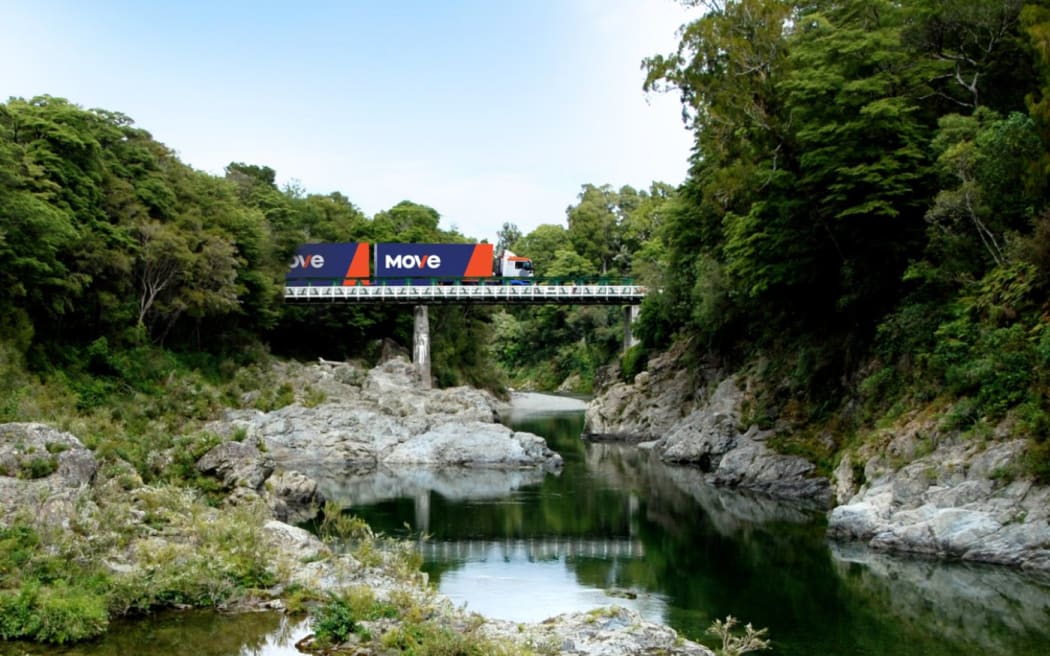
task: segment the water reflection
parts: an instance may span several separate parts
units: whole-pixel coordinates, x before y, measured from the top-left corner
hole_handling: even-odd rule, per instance
[[[98,641],[64,647],[0,641],[0,653],[4,656],[52,655],[71,656],[125,656],[129,654],[149,654],[153,656],[170,656],[190,654],[197,656],[302,656],[294,644],[309,633],[309,625],[305,620],[271,612],[228,614],[206,611],[173,611],[154,615],[144,619],[118,621],[111,624],[109,632]]]
[[[1004,654],[1050,654],[1048,627],[1050,620],[1050,597],[1045,579],[1011,569],[962,563],[947,563],[917,558],[898,557],[872,551],[863,545],[832,545],[831,549],[836,571],[843,583],[857,598],[869,602],[873,612],[883,615],[886,622],[905,628],[920,641],[912,649],[912,653],[928,653],[924,643],[935,641],[942,652],[948,645],[959,653]]]
[[[546,472],[536,469],[512,470],[458,468],[442,468],[405,466],[395,469],[381,467],[372,472],[348,477],[327,477],[318,479],[318,490],[327,499],[345,508],[374,505],[389,501],[411,499],[413,503],[412,517],[403,519],[418,532],[430,532],[431,493],[450,500],[472,500],[501,499],[524,487],[536,485],[543,480]]]
[[[711,642],[703,632],[714,619],[730,614],[771,630],[776,654],[919,654],[931,656],[965,653],[978,644],[984,654],[1008,655],[1045,654],[1050,643],[1050,588],[1009,571],[1004,583],[998,575],[970,569],[965,577],[943,563],[924,563],[915,571],[905,561],[844,555],[826,542],[824,516],[815,508],[709,486],[696,468],[668,466],[636,447],[581,442],[582,414],[519,417],[513,427],[543,435],[566,461],[560,476],[546,476],[535,482],[514,481],[490,486],[507,492],[474,497],[458,492],[446,495],[435,485],[426,486],[426,517],[419,517],[420,504],[408,497],[352,506],[378,529],[396,533],[405,521],[425,522],[432,537],[424,552],[427,570],[443,592],[482,614],[522,621],[541,619],[556,613],[613,604],[633,606],[649,619],[665,622],[691,638]],[[938,593],[922,592],[926,581],[938,581]],[[1029,609],[995,621],[1015,605]],[[584,545],[593,552],[569,551],[569,544]],[[984,604],[987,595],[998,596],[1002,603]],[[970,627],[960,631],[968,616],[974,617]],[[999,594],[1004,587],[1024,593]]]

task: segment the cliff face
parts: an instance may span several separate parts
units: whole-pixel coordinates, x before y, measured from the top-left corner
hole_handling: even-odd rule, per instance
[[[691,412],[703,394],[703,387],[698,385],[696,377],[685,370],[680,363],[687,346],[681,342],[668,351],[650,359],[646,371],[639,373],[631,384],[620,380],[617,372],[606,372],[607,383],[596,398],[587,406],[585,430],[595,436],[611,436],[628,441],[647,441],[664,434]]]
[[[912,418],[867,437],[862,445],[839,454],[839,462],[830,479],[817,475],[815,465],[801,457],[777,453],[767,445],[773,432],[742,424],[741,407],[746,399],[745,384],[733,375],[689,373],[681,362],[681,353],[671,351],[651,360],[649,371],[639,374],[633,383],[614,382],[592,400],[587,410],[585,431],[594,436],[638,442],[640,448],[654,449],[664,461],[689,464],[702,470],[713,484],[752,490],[778,497],[809,500],[829,510],[829,536],[839,540],[859,540],[879,549],[920,553],[947,558],[998,563],[1050,571],[1050,488],[1016,476],[1027,442],[1002,436],[985,442],[938,430],[937,417]]]
[[[585,432],[593,439],[601,437],[639,442],[640,448],[654,449],[664,461],[695,465],[707,474],[710,482],[769,494],[778,497],[808,500],[827,508],[831,500],[829,480],[814,475],[815,466],[801,457],[776,453],[766,444],[773,432],[741,425],[741,409],[746,396],[734,377],[719,378],[711,371],[708,379],[689,374],[681,366],[681,352],[670,351],[650,361],[649,370],[637,375],[633,383],[616,382],[590,402],[586,414]]]

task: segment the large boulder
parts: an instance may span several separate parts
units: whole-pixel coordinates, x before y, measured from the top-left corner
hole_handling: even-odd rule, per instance
[[[883,456],[873,456],[864,470],[880,473],[847,502],[833,509],[829,516],[829,534],[836,539],[862,541],[877,549],[919,553],[961,560],[989,562],[1050,571],[1050,488],[1022,479],[1008,480],[1013,464],[1022,460],[1027,446],[1025,440],[1014,440],[985,446],[972,441],[946,441],[931,452],[895,470],[885,468]]]
[[[40,423],[0,423],[0,521],[8,522],[21,513],[25,515],[25,519],[44,524],[68,526],[72,518],[77,517],[79,501],[86,496],[98,470],[98,464],[93,453],[71,434]]]
[[[386,465],[407,464],[439,465],[452,465],[478,467],[507,467],[511,468],[537,466],[555,469],[562,465],[561,456],[549,449],[544,439],[530,433],[513,431],[502,425],[474,421],[442,424],[401,443],[387,452],[380,454],[379,461]]]
[[[228,499],[234,504],[260,496],[267,504],[275,517],[282,521],[303,521],[314,517],[324,498],[319,494],[317,482],[296,470],[277,469],[272,455],[261,450],[255,441],[225,442],[214,447],[197,461],[196,467],[202,474],[219,479],[225,489],[232,493]]]
[[[736,487],[788,499],[807,500],[827,508],[831,500],[829,481],[817,474],[815,465],[802,457],[778,453],[767,445],[773,431],[763,431],[754,426],[742,430],[740,417],[744,394],[734,378],[727,378],[718,384],[707,399],[687,416],[678,422],[660,439],[641,446],[654,450],[667,462],[694,465],[707,474],[708,481],[717,485]]]
[[[461,387],[439,390],[426,390],[418,384],[414,367],[402,357],[394,357],[364,374],[340,376],[340,366],[327,362],[306,366],[304,370],[323,369],[328,390],[323,401],[316,404],[295,403],[274,411],[244,410],[229,411],[224,420],[206,428],[220,435],[242,434],[247,440],[257,440],[278,468],[293,469],[322,476],[335,470],[366,472],[384,463],[442,466],[519,467],[557,468],[561,458],[548,449],[541,437],[525,433],[516,433],[497,422],[509,414],[509,404],[484,391]],[[342,378],[360,384],[346,384],[335,394],[334,383]],[[309,379],[321,377],[312,373],[302,375]]]

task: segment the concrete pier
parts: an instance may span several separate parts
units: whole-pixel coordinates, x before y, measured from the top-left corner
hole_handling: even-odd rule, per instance
[[[623,323],[624,327],[623,350],[625,353],[633,346],[637,345],[640,341],[633,335],[632,326],[637,319],[640,313],[640,305],[624,306],[624,316]]]
[[[415,305],[414,311],[413,354],[413,360],[423,388],[428,390],[432,387],[428,305]]]

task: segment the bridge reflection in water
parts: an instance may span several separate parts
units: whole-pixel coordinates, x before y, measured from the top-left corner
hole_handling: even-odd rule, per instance
[[[421,541],[416,545],[425,560],[445,562],[452,561],[482,562],[492,560],[527,560],[531,562],[562,558],[629,559],[640,559],[645,557],[645,550],[641,541],[629,539],[580,539],[564,537],[550,537],[507,540],[455,540]]]

